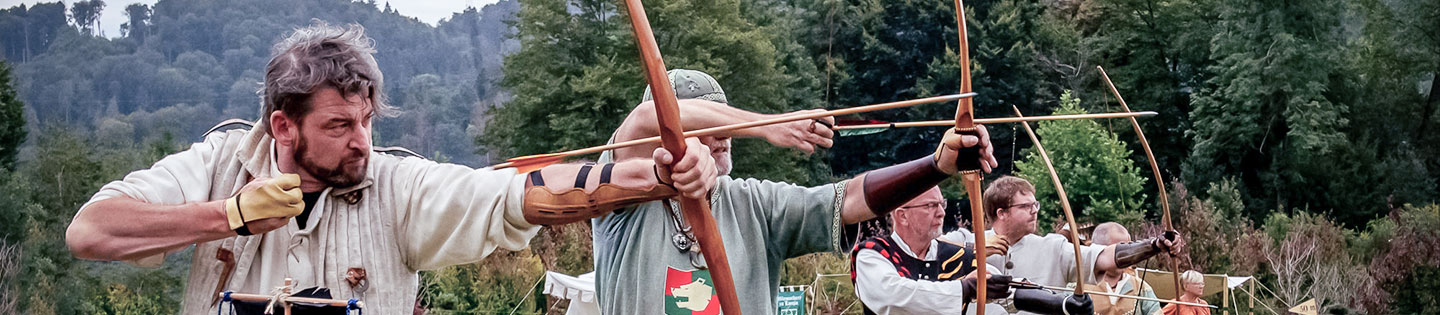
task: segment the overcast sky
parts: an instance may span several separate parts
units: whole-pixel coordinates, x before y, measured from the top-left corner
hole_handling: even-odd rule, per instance
[[[403,15],[416,17],[426,23],[433,25],[441,19],[450,17],[452,13],[461,11],[470,6],[481,7],[499,0],[394,0],[389,2],[391,7]],[[120,25],[126,22],[127,18],[124,12],[125,7],[134,3],[144,3],[152,6],[159,0],[111,0],[105,1],[106,5],[100,18],[101,30],[106,37],[120,37]],[[8,8],[16,6],[22,3],[29,5],[39,2],[55,2],[55,0],[0,0],[0,8]],[[382,8],[387,1],[383,0],[376,0],[377,6]],[[77,0],[60,0],[68,5]]]

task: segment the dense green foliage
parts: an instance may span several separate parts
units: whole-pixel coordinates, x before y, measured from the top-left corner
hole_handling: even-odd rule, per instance
[[[1348,0],[1332,2],[1209,0],[978,0],[965,3],[978,118],[1010,116],[1012,104],[1029,115],[1120,110],[1094,67],[1105,66],[1132,109],[1162,114],[1140,120],[1171,190],[1176,226],[1193,244],[1180,262],[1186,269],[1254,275],[1278,294],[1259,297],[1268,303],[1292,303],[1299,297],[1316,297],[1326,310],[1409,313],[1428,309],[1440,259],[1440,209],[1440,137],[1434,132],[1440,85],[1440,2],[1429,0]],[[174,312],[189,257],[176,254],[163,270],[139,270],[116,263],[81,262],[72,258],[62,242],[69,219],[99,186],[182,148],[223,118],[256,118],[259,88],[270,45],[289,30],[319,19],[334,24],[361,23],[375,40],[389,98],[404,114],[376,122],[376,144],[405,146],[437,159],[480,167],[498,158],[602,144],[645,90],[627,13],[612,0],[512,1],[466,10],[431,26],[371,1],[327,0],[173,1],[126,6],[121,37],[104,37],[97,28],[103,0],[0,7],[0,250],[13,245],[15,257],[0,257],[0,268],[18,260],[19,272],[0,271],[0,294],[0,305],[31,314],[145,314]],[[645,6],[668,67],[703,70],[715,75],[737,107],[768,114],[811,108],[839,108],[956,92],[961,78],[954,1],[787,0],[654,0]],[[1125,120],[1040,123],[1038,128],[1083,222],[1123,221],[1140,237],[1158,233],[1157,191],[1138,141]],[[425,273],[423,304],[441,313],[546,311],[541,295],[524,295],[547,269],[579,274],[591,269],[587,225],[546,228],[527,251],[497,253],[481,263]],[[939,128],[912,128],[837,139],[835,148],[808,156],[753,140],[737,140],[735,175],[816,185],[931,153],[940,134]],[[1046,210],[1041,226],[1059,219],[1049,180],[1023,132],[1010,126],[990,125],[1001,174],[1023,175],[1036,183]],[[787,263],[785,284],[811,284],[815,274],[844,273],[843,257],[807,256]],[[953,118],[952,104],[936,104],[851,117],[895,121]],[[838,311],[854,300],[846,281],[821,280],[827,310]],[[1365,274],[1335,274],[1361,265]],[[947,197],[966,198],[947,183]]]
[[[19,97],[29,105],[26,117],[34,126],[57,125],[67,129],[104,130],[105,137],[141,140],[169,133],[187,142],[225,118],[257,119],[260,101],[258,94],[273,43],[293,29],[320,21],[339,25],[357,23],[367,28],[367,34],[376,39],[377,54],[390,102],[405,112],[397,118],[377,121],[376,144],[404,146],[425,155],[445,156],[458,163],[482,167],[488,158],[476,155],[469,139],[485,109],[506,99],[505,93],[493,87],[505,52],[515,50],[515,41],[506,39],[505,17],[512,15],[519,5],[512,1],[457,13],[433,27],[387,9],[382,11],[375,3],[340,0],[310,1],[206,1],[160,1],[152,7],[141,4],[126,7],[125,36],[116,38],[94,37],[82,19],[74,18],[76,25],[66,25],[65,5],[56,3],[12,7],[0,13],[0,57],[13,63]],[[71,12],[88,11],[77,2]],[[82,2],[103,7],[102,0]]]
[[[634,38],[626,11],[617,12],[617,2],[588,0],[568,2],[540,1],[524,3],[514,24],[523,49],[506,59],[503,85],[514,93],[514,99],[497,110],[478,143],[510,156],[580,148],[604,143],[634,105],[638,104],[645,88]],[[791,58],[776,47],[794,46],[792,36],[742,19],[739,1],[680,1],[649,1],[647,12],[668,68],[699,69],[717,77],[733,106],[770,114],[820,106],[814,82],[800,75],[813,75],[814,69],[786,67],[780,60]],[[790,152],[753,141],[739,141],[735,154],[768,156],[766,160],[736,159],[735,175],[814,183],[830,180],[827,173],[812,177],[811,163]]]
[[[19,99],[12,83],[11,68],[7,63],[0,59],[0,170],[13,170],[22,144],[27,136],[27,132],[25,128],[24,105]]]
[[[1129,159],[1130,153],[1123,142],[1104,129],[1100,123],[1090,120],[1041,121],[1034,129],[1051,160],[1062,182],[1075,215],[1089,222],[1118,222],[1126,226],[1137,227],[1143,218],[1144,212],[1140,208],[1144,178],[1139,176],[1139,170]],[[1042,202],[1039,218],[1063,218],[1057,192],[1045,163],[1037,151],[1032,148],[1024,152],[1025,159],[1016,163],[1016,175],[1026,179],[1036,186],[1035,197]],[[1061,105],[1054,114],[1082,114],[1086,112],[1079,107],[1080,101],[1067,92],[1061,96]]]

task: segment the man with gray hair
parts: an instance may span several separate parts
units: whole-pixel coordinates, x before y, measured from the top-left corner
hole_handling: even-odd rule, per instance
[[[987,132],[982,126],[977,137],[947,132],[935,153],[908,162],[868,172],[839,182],[812,187],[755,179],[729,178],[731,137],[761,138],[774,145],[809,152],[832,144],[831,118],[743,129],[726,134],[699,137],[708,146],[720,172],[710,196],[711,214],[724,244],[743,314],[775,314],[781,266],[785,259],[818,252],[842,252],[848,249],[840,245],[841,226],[881,216],[936,186],[941,181],[956,173],[958,160],[980,161],[986,171],[995,166]],[[684,314],[719,311],[707,267],[677,204],[672,201],[652,201],[593,219],[596,286],[603,314]],[[676,69],[667,74],[680,101],[681,125],[685,131],[756,120],[779,115],[754,113],[730,106],[728,98],[713,77],[700,71]],[[655,112],[648,90],[643,99],[614,133],[613,143],[658,135]],[[622,148],[603,154],[601,160],[639,158],[657,146]],[[974,148],[973,153],[961,153],[961,148]]]
[[[1138,276],[1134,268],[1125,268],[1104,270],[1102,275],[1095,284],[1086,284],[1086,291],[1101,292],[1155,298],[1154,292],[1150,285]],[[1115,297],[1095,296],[1094,302],[1096,314],[1117,315],[1140,314],[1158,314],[1160,310],[1159,302]],[[1126,243],[1132,241],[1131,235],[1124,226],[1115,222],[1106,222],[1096,226],[1091,237],[1094,245],[1105,246]]]
[[[293,278],[293,288],[324,287],[337,299],[360,299],[376,314],[411,313],[418,293],[418,271],[479,261],[497,248],[522,250],[542,225],[586,220],[632,202],[669,198],[678,195],[703,196],[713,184],[716,171],[707,146],[688,138],[690,150],[678,157],[657,149],[647,156],[600,166],[600,171],[587,175],[588,165],[553,165],[525,175],[512,170],[477,169],[372,151],[372,118],[390,113],[371,41],[359,25],[340,27],[318,24],[296,30],[275,46],[265,74],[264,113],[254,130],[232,130],[206,135],[204,141],[106,185],[82,206],[67,231],[66,244],[78,258],[158,264],[163,255],[196,245],[180,314],[215,313],[218,292],[270,294]]]

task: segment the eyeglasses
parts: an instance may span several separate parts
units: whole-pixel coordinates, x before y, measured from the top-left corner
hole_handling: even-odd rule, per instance
[[[1030,202],[1032,203],[1014,204],[1007,206],[1007,208],[1018,208],[1026,210],[1036,211],[1040,208],[1040,204],[1037,202]]]
[[[938,209],[943,211],[946,207],[946,204],[942,202],[933,202],[935,203],[920,204],[922,205],[905,206],[899,208],[905,210],[916,209]]]

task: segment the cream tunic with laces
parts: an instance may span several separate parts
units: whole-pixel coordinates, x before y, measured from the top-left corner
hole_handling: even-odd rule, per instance
[[[474,169],[464,166],[371,152],[365,180],[353,187],[327,188],[314,207],[304,230],[292,223],[271,232],[253,236],[237,236],[196,245],[182,306],[181,314],[214,313],[213,297],[224,266],[216,255],[221,248],[234,252],[235,268],[222,290],[244,293],[268,294],[288,277],[297,280],[296,290],[316,286],[329,288],[334,299],[362,299],[370,311],[380,314],[411,313],[418,293],[418,271],[479,261],[497,248],[522,250],[539,229],[524,220],[522,212],[524,178],[512,170]],[[165,157],[148,169],[136,171],[101,188],[81,210],[97,201],[122,196],[153,204],[182,204],[227,199],[253,178],[280,176],[275,163],[272,137],[258,131],[234,130],[212,134],[187,150]],[[348,268],[364,268],[367,273],[367,283],[352,288],[345,280]],[[138,264],[158,265],[163,256],[142,259]]]

